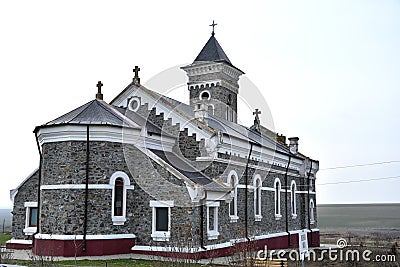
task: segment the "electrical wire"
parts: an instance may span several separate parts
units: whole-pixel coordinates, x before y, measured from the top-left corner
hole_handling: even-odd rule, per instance
[[[364,164],[351,165],[343,166],[332,167],[324,168],[320,169],[319,171],[327,170],[342,169],[349,168],[360,167],[376,165],[387,164],[396,163],[400,163],[400,161],[387,161],[383,162],[379,162]]]

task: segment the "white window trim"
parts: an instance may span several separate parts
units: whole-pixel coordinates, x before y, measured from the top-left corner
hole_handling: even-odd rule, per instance
[[[297,217],[297,203],[296,199],[297,187],[296,183],[293,179],[291,182],[291,191],[290,189],[291,195],[291,211],[292,219],[298,218]],[[293,198],[294,196],[294,200]]]
[[[206,203],[207,209],[207,234],[208,240],[213,240],[218,239],[219,234],[218,227],[218,208],[220,205],[221,204],[217,201],[213,201],[215,202],[208,202]],[[214,207],[214,217],[213,215],[214,221],[214,227],[215,229],[211,231],[210,228],[210,207]]]
[[[281,196],[281,183],[279,178],[275,178],[273,186],[274,190],[274,195],[275,195],[274,199],[275,219],[278,220],[282,218],[281,211],[281,202],[280,204]],[[278,189],[278,196],[276,193],[276,186],[277,182],[279,184]],[[278,203],[278,210],[275,208],[277,207],[276,203]]]
[[[255,221],[261,221],[262,217],[263,219],[262,212],[262,208],[261,210],[262,204],[262,182],[261,177],[258,173],[257,175],[255,175],[253,180],[254,196],[254,207]],[[259,190],[259,198],[257,201],[256,196],[257,195],[256,193],[257,190]],[[257,206],[257,202],[258,204],[258,209],[259,213],[257,214],[256,215]],[[259,185],[257,188],[257,183],[259,180]]]
[[[37,227],[29,227],[30,211],[31,208],[37,208],[38,206],[38,202],[25,202],[24,205],[25,209],[26,207],[25,223],[25,227],[23,230],[23,231],[25,234],[26,235],[32,235],[36,233],[37,229]]]
[[[112,196],[111,209],[111,213],[113,225],[123,225],[126,221],[126,205],[127,191],[127,187],[130,187],[130,180],[127,174],[121,171],[116,171],[118,172],[113,173],[110,179],[110,184],[112,187]],[[114,216],[114,211],[115,191],[115,182],[117,178],[121,178],[124,180],[123,195],[123,212],[122,216]]]
[[[309,207],[310,211],[310,224],[314,224],[315,223],[314,210],[315,209],[314,200],[312,199],[310,199]]]
[[[202,100],[202,94],[206,92],[207,94],[208,92],[208,96],[207,100],[210,100],[211,98],[211,94],[209,90],[204,90],[200,92],[199,96],[199,100]]]
[[[230,201],[229,206],[229,210],[230,222],[233,223],[238,221],[239,217],[238,218],[237,207],[237,196],[238,180],[238,176],[236,172],[237,171],[231,170],[228,176],[227,180],[227,184],[230,188],[232,184],[232,176],[234,180],[234,187],[233,192],[230,193],[233,195],[233,199]],[[234,205],[234,213],[232,216],[230,213],[230,205]]]
[[[152,237],[154,241],[169,241],[169,240],[171,236],[171,208],[174,207],[174,201],[150,201],[150,206],[152,209],[152,232],[151,237]],[[167,207],[168,209],[168,231],[156,231],[156,208],[160,208],[158,207]]]

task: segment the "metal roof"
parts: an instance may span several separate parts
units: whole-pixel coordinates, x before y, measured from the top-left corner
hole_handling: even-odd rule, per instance
[[[214,35],[212,35],[194,61],[195,64],[195,62],[206,61],[224,61],[232,65],[232,64],[220,45],[216,39]]]
[[[217,183],[212,179],[207,176],[203,173],[195,168],[192,164],[185,159],[171,152],[164,151],[151,149],[151,151],[167,163],[173,167],[182,174],[188,178],[195,183],[202,185],[208,190],[215,191],[226,192],[230,190]]]
[[[102,100],[95,99],[55,119],[39,127],[41,127],[70,124],[95,125],[107,125],[123,127],[136,128],[140,128],[139,125],[116,110],[116,108],[108,104]]]

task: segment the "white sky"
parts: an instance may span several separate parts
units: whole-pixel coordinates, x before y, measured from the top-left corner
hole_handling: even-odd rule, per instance
[[[193,61],[210,36],[210,24],[214,18],[217,22],[216,37],[234,65],[246,72],[247,76],[263,94],[272,113],[276,129],[279,133],[300,138],[300,151],[314,159],[320,160],[320,169],[337,166],[400,160],[399,122],[400,76],[400,1],[343,0],[321,1],[168,1],[0,1],[0,36],[1,148],[0,207],[10,207],[9,190],[15,187],[38,166],[39,159],[33,132],[34,127],[51,120],[93,99],[95,95],[97,81],[102,80],[105,100],[110,101],[132,80],[132,69],[136,64],[142,68],[140,74],[142,83],[168,68]],[[331,185],[319,185],[317,195],[318,203],[347,203],[400,202],[400,178],[368,182]],[[400,162],[373,166],[319,171],[318,184],[395,176],[400,175]],[[246,93],[243,87],[240,92],[244,99]],[[246,118],[251,121],[253,117],[249,113]]]

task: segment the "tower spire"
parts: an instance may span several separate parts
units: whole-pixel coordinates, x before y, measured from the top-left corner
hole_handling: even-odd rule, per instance
[[[216,35],[215,34],[215,33],[214,29],[216,25],[219,25],[215,23],[213,19],[213,21],[211,25],[208,26],[212,26],[212,36]]]

